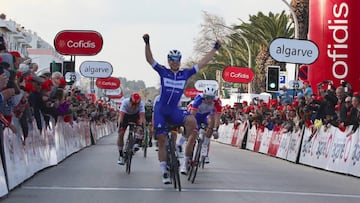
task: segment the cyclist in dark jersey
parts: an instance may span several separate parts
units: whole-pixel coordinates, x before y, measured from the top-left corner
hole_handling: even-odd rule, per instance
[[[152,139],[153,129],[152,125],[153,113],[153,105],[150,99],[145,105],[145,111],[146,127],[150,128],[149,129],[149,147],[152,147]]]
[[[194,116],[179,108],[178,104],[183,93],[187,80],[196,73],[210,61],[220,47],[220,41],[217,40],[213,48],[195,65],[191,68],[185,68],[180,70],[181,53],[177,50],[171,50],[168,55],[168,63],[170,68],[165,67],[154,60],[150,47],[150,38],[148,34],[144,34],[143,37],[145,44],[145,55],[147,61],[160,76],[161,88],[159,103],[159,105],[155,105],[154,114],[154,121],[155,135],[157,138],[159,147],[158,158],[159,158],[161,171],[163,175],[162,180],[164,184],[170,184],[170,179],[167,172],[166,153],[166,145],[165,147],[167,131],[166,127],[168,122],[175,125],[185,125],[186,137],[188,137],[189,141],[195,142],[197,133],[196,126],[196,120]],[[185,156],[190,156],[191,150],[186,147],[185,152]]]

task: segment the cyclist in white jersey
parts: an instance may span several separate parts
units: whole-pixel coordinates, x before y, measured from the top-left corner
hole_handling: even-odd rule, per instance
[[[144,104],[141,100],[140,94],[136,93],[132,93],[130,97],[131,98],[125,98],[122,102],[120,108],[120,112],[118,120],[119,126],[118,136],[117,143],[119,154],[118,164],[120,165],[124,165],[123,151],[124,141],[124,134],[129,122],[133,122],[138,124],[139,125],[145,126],[145,111]],[[138,144],[142,142],[138,138],[135,143],[135,150],[139,149],[138,148]]]
[[[148,34],[146,34],[142,37],[145,43],[145,55],[147,61],[160,76],[161,88],[159,103],[159,105],[155,105],[154,114],[154,120],[155,136],[157,137],[159,148],[158,157],[160,162],[160,166],[162,174],[162,182],[165,184],[171,184],[167,170],[166,155],[166,140],[167,130],[166,128],[168,123],[175,125],[184,125],[186,130],[186,137],[194,137],[197,135],[196,124],[196,120],[194,116],[189,114],[185,114],[183,110],[178,107],[178,104],[183,93],[187,80],[196,73],[210,61],[220,47],[220,41],[217,40],[213,48],[195,65],[191,68],[185,68],[180,70],[181,53],[177,50],[171,50],[168,55],[168,63],[170,68],[165,67],[154,60],[150,47],[150,38]],[[191,149],[185,148],[185,155],[190,156]]]

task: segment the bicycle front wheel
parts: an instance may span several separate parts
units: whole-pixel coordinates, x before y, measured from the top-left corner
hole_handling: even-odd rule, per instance
[[[147,156],[147,151],[149,136],[149,131],[147,126],[145,129],[144,137],[142,145],[143,149],[143,154],[146,159]]]
[[[179,169],[179,162],[176,156],[174,141],[170,141],[170,156],[169,154],[171,161],[171,165],[172,175],[174,187],[176,189],[178,189],[178,191],[181,191],[181,185]]]
[[[131,170],[131,165],[133,153],[133,149],[134,141],[133,136],[131,132],[129,132],[128,141],[127,139],[126,155],[126,173],[130,174]]]

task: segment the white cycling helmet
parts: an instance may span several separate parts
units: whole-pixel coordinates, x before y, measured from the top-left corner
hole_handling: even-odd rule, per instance
[[[216,93],[216,89],[213,87],[206,87],[203,91],[203,95],[206,96],[210,96],[215,97]]]
[[[171,50],[170,52],[169,50],[168,56],[168,60],[172,61],[176,61],[180,62],[182,56],[180,51],[176,50]]]

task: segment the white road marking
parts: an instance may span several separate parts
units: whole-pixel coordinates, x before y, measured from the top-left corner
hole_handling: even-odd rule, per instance
[[[340,194],[332,193],[300,192],[282,191],[260,190],[252,190],[230,189],[220,189],[192,188],[190,189],[182,188],[182,192],[213,192],[236,193],[251,193],[272,194],[287,195],[308,196],[312,196],[333,197],[337,197],[360,198],[360,194]],[[43,186],[22,186],[21,189],[34,190],[71,190],[94,191],[92,190],[101,191],[177,191],[173,188],[125,188],[103,187],[74,187],[52,186],[47,187]]]

